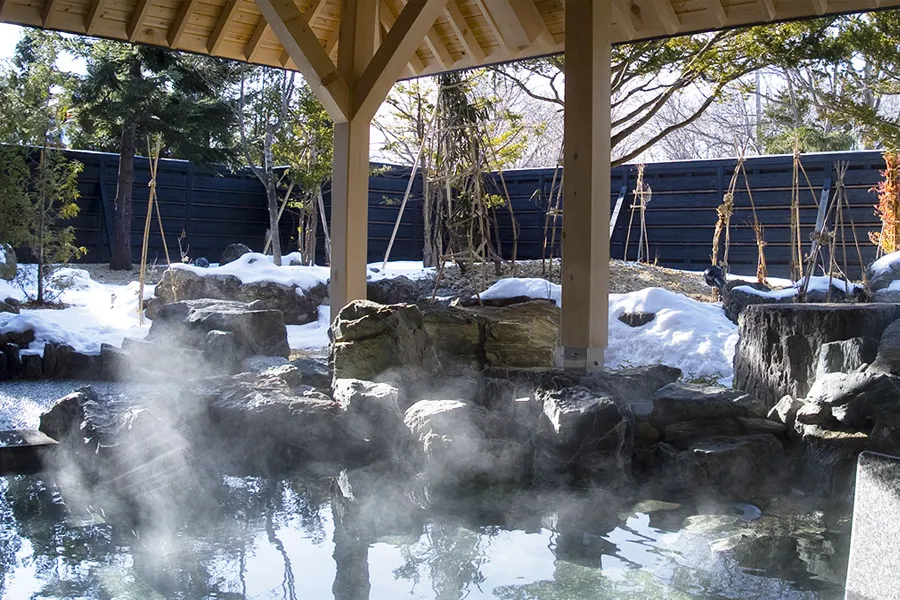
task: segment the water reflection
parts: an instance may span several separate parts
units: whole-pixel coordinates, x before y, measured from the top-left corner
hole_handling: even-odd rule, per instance
[[[726,511],[693,506],[644,503],[635,508],[616,506],[608,497],[560,495],[536,499],[533,494],[513,494],[434,506],[425,511],[389,501],[375,503],[382,513],[373,519],[372,506],[336,493],[333,481],[223,477],[214,493],[218,506],[205,512],[175,515],[166,523],[143,523],[105,508],[102,497],[65,505],[53,480],[36,476],[0,478],[0,595],[4,598],[162,598],[272,599],[333,598],[341,600],[498,598],[504,600],[595,599],[769,598],[825,600],[840,598],[848,531],[845,521],[822,514],[766,507],[764,517],[748,525]]]

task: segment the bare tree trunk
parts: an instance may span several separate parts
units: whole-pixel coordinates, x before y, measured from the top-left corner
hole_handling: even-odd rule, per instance
[[[133,209],[134,159],[136,148],[137,125],[134,116],[124,124],[120,148],[120,156],[114,214],[114,239],[109,268],[113,270],[132,270],[131,235],[131,229]]]
[[[282,255],[279,225],[279,214],[277,193],[275,176],[271,161],[267,157],[265,168],[266,188],[267,204],[269,216],[269,225],[273,262],[277,266],[281,266],[282,259]],[[271,146],[267,145],[266,152],[267,155],[271,155]]]

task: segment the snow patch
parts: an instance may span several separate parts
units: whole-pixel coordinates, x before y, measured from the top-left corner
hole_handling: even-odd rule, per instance
[[[170,268],[186,270],[201,276],[228,275],[236,277],[244,284],[263,282],[271,282],[306,290],[321,284],[327,283],[330,272],[327,267],[313,266],[275,266],[268,256],[258,253],[248,253],[243,255],[236,260],[225,265],[205,268],[181,263],[172,264]]]
[[[524,296],[535,299],[545,299],[552,300],[557,306],[561,306],[561,286],[540,278],[506,278],[497,281],[486,290],[479,295],[484,300],[504,299]]]
[[[289,346],[292,350],[318,350],[328,347],[329,343],[328,331],[331,323],[330,310],[330,306],[321,305],[318,309],[318,318],[316,322],[302,325],[287,325],[288,342]]]
[[[609,309],[609,342],[605,355],[605,366],[611,368],[655,364],[663,364],[681,369],[686,378],[713,377],[724,385],[730,385],[733,378],[733,359],[738,338],[737,327],[727,319],[719,304],[699,302],[682,295],[659,288],[648,288],[639,291],[623,294],[610,294]],[[655,320],[639,328],[633,328],[619,321],[617,317],[626,312],[656,312]]]
[[[900,263],[900,250],[892,253],[887,254],[875,261],[870,266],[870,271],[871,275],[876,276],[881,275],[891,270],[895,264]]]
[[[842,279],[825,276],[811,276],[809,282],[807,292],[815,291],[827,293],[829,289],[829,284],[835,289],[845,293],[851,294],[861,287],[860,284],[847,282]],[[802,283],[799,282],[789,287],[783,289],[767,291],[756,289],[750,286],[737,286],[733,289],[754,295],[775,300],[785,299],[797,296],[799,294]]]
[[[395,278],[401,276],[405,276],[412,280],[418,280],[433,277],[436,273],[435,267],[424,267],[423,261],[390,261],[382,270],[382,262],[371,263],[367,265],[367,280],[372,281]]]

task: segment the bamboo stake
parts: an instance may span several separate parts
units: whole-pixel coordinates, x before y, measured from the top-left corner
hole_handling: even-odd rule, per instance
[[[151,165],[151,174],[150,187],[147,212],[145,220],[139,280],[138,310],[139,324],[142,326],[144,322],[143,313],[143,303],[145,283],[145,277],[151,220],[154,202],[156,195],[156,175],[162,140],[161,135],[157,135],[156,144],[155,148],[152,154]],[[150,140],[149,137],[147,141],[148,151],[148,155],[151,155],[150,150]]]

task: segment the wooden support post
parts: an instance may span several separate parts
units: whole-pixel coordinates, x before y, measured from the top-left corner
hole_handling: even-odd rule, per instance
[[[566,93],[564,169],[566,176],[563,211],[562,314],[562,341],[564,348],[564,364],[566,368],[591,371],[602,369],[604,362],[603,355],[608,335],[609,224],[610,212],[610,140],[611,128],[610,107],[611,11],[609,2],[604,0],[567,0],[566,5]]]

